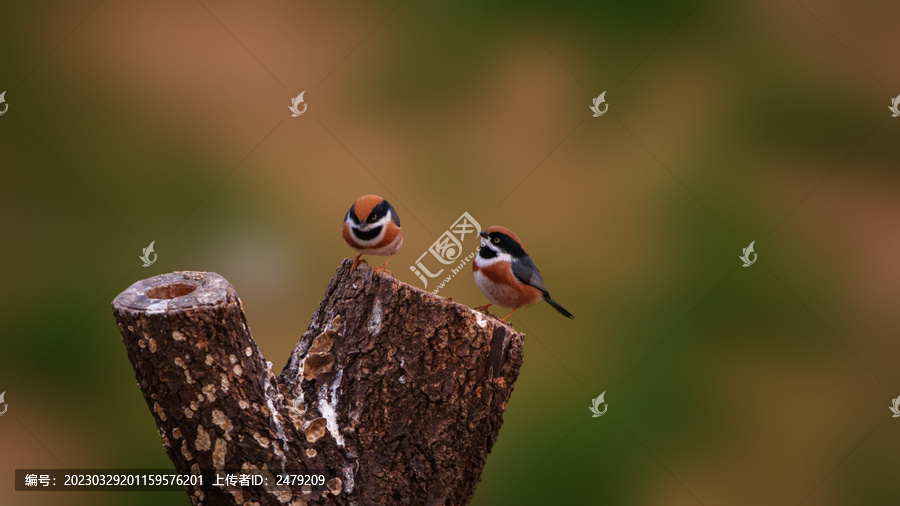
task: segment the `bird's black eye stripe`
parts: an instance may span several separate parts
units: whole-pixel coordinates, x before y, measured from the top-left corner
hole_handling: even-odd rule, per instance
[[[506,234],[499,232],[492,232],[490,235],[492,241],[498,244],[501,251],[505,252],[516,258],[520,258],[526,255],[526,253],[522,247],[514,240]],[[500,242],[497,242],[498,238]]]
[[[495,251],[488,247],[482,247],[479,252],[479,255],[481,258],[488,259],[494,258],[498,255]]]
[[[392,219],[397,226],[400,227],[400,221],[398,216],[395,210],[387,200],[382,200],[382,202],[375,207],[370,214],[369,219],[374,222],[380,219],[390,213]],[[371,218],[375,216],[374,220]]]
[[[345,220],[350,219],[353,223],[357,224],[361,224],[355,212],[355,205],[352,205],[348,212],[346,218],[345,216]]]
[[[386,201],[382,200],[382,202],[380,203],[371,210],[369,214],[366,218],[366,223],[374,223],[384,217],[388,211],[388,207],[386,205]]]
[[[365,241],[371,240],[378,236],[383,228],[382,226],[378,226],[368,231],[361,231],[355,228],[351,228],[353,233],[358,239]]]

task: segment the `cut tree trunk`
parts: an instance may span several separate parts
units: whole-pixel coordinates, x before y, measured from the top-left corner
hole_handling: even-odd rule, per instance
[[[239,299],[231,285],[215,272],[176,272],[138,281],[113,301],[115,317],[141,389],[170,459],[180,473],[200,473],[215,470],[262,471],[271,477],[287,472],[326,471],[326,486],[252,487],[187,487],[194,505],[245,504],[466,504],[471,499],[488,454],[497,437],[506,406],[522,363],[523,337],[504,324],[460,304],[413,287],[362,265],[352,274],[346,259],[336,272],[308,328],[298,342],[281,374],[277,378],[252,337]]]

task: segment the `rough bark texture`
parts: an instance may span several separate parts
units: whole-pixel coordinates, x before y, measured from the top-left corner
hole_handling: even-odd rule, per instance
[[[465,504],[471,499],[488,454],[502,425],[502,415],[522,363],[523,337],[504,324],[460,304],[410,286],[362,264],[352,275],[346,259],[336,272],[308,328],[299,341],[280,376],[276,377],[251,336],[240,301],[231,285],[216,273],[178,272],[138,281],[113,301],[115,316],[142,392],[154,418],[167,453],[180,472],[210,469],[255,470],[330,470],[335,477],[324,487],[301,487],[271,492],[255,486],[236,490],[188,488],[193,504]]]

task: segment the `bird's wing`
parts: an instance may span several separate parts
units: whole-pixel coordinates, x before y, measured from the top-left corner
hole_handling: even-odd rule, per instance
[[[540,290],[544,295],[548,294],[541,275],[531,258],[527,254],[520,258],[514,258],[511,265],[513,273],[516,279],[523,283],[534,287]]]

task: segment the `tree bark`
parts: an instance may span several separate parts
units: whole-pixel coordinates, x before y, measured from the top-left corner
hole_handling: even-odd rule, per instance
[[[180,473],[210,470],[261,470],[268,472],[327,470],[330,474],[325,487],[258,488],[187,487],[194,505],[246,504],[467,504],[471,499],[487,457],[502,424],[502,416],[522,363],[523,336],[499,321],[444,298],[413,287],[362,264],[353,274],[346,259],[336,272],[308,328],[299,341],[280,375],[276,377],[254,341],[233,286],[215,272],[176,272],[138,281],[113,301],[115,316],[140,388],[154,418],[168,455]]]

